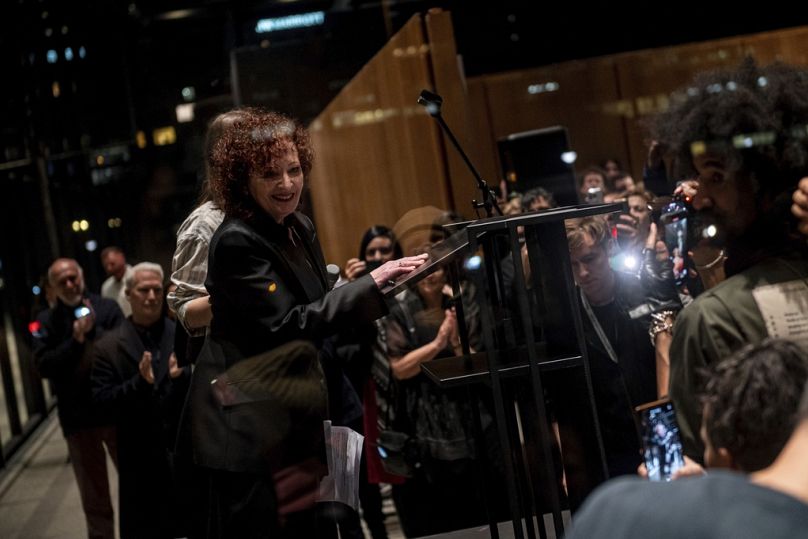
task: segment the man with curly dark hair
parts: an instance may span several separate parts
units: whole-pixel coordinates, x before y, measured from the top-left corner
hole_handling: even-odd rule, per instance
[[[693,206],[701,226],[713,225],[712,230],[725,247],[727,280],[698,297],[677,319],[671,347],[670,396],[676,406],[686,455],[701,463],[704,447],[698,435],[701,422],[701,407],[697,395],[702,391],[702,371],[746,344],[760,342],[768,336],[789,336],[790,331],[783,323],[784,312],[776,310],[785,303],[783,296],[802,297],[808,302],[808,289],[803,282],[808,273],[804,239],[796,235],[796,224],[790,213],[791,197],[799,179],[808,174],[808,70],[777,64],[760,67],[748,58],[737,69],[703,74],[673,99],[673,106],[656,120],[654,138],[671,151],[676,178],[696,178]]]
[[[777,339],[768,339],[759,345],[749,347],[724,361],[712,375],[708,394],[720,400],[707,399],[706,409],[722,410],[709,427],[711,436],[717,443],[729,445],[742,462],[736,463],[750,475],[711,469],[709,475],[666,483],[634,478],[623,478],[609,482],[593,493],[573,519],[573,528],[567,536],[571,539],[605,537],[612,539],[655,538],[783,538],[802,537],[808,527],[808,473],[804,464],[808,443],[808,393],[805,389],[806,363],[805,351],[792,343]],[[788,378],[783,396],[777,396],[782,378]],[[748,369],[742,364],[748,360],[757,368]],[[739,413],[754,414],[754,417],[737,417]],[[765,409],[752,410],[756,402]],[[737,373],[740,379],[732,381],[730,376]]]
[[[704,414],[701,436],[705,444],[705,464],[711,468],[728,468],[750,473],[769,466],[784,447],[796,424],[800,399],[808,377],[808,358],[802,348],[792,342],[779,339],[767,339],[758,345],[748,345],[716,365],[708,380],[702,399]]]

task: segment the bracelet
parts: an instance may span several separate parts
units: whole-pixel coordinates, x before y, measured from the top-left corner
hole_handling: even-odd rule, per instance
[[[712,261],[705,265],[701,265],[695,264],[696,268],[704,270],[705,269],[710,269],[726,258],[725,255],[724,250],[721,250],[716,258]]]
[[[648,331],[652,346],[655,346],[655,339],[659,333],[666,332],[671,335],[676,315],[675,311],[669,310],[651,313],[651,322]]]

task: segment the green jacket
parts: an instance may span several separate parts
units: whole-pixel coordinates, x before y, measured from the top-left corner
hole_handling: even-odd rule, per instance
[[[700,397],[703,388],[704,371],[745,345],[759,343],[768,336],[766,326],[752,293],[756,287],[808,278],[808,263],[805,259],[776,257],[759,263],[733,276],[699,296],[696,300],[681,312],[675,324],[670,353],[670,397],[676,409],[685,455],[702,463],[704,447],[699,434],[702,412]]]

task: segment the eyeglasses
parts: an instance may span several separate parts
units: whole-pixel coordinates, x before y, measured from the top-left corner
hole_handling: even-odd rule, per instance
[[[375,248],[367,248],[365,252],[365,257],[371,257],[378,253],[383,256],[388,255],[392,253],[392,247],[379,247]]]

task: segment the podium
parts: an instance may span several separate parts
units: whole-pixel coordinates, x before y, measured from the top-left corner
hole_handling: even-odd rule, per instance
[[[506,217],[492,217],[474,221],[433,247],[428,263],[382,291],[390,298],[441,267],[447,271],[454,295],[463,356],[422,363],[422,371],[440,387],[476,386],[490,392],[498,439],[502,454],[510,515],[515,538],[547,537],[543,515],[550,512],[556,537],[563,536],[562,509],[576,510],[587,495],[608,476],[591,380],[577,292],[573,279],[564,220],[621,211],[623,203],[573,206]],[[476,287],[481,320],[483,351],[471,351],[461,298],[461,275],[465,270]],[[499,537],[495,520],[488,513],[491,537]],[[480,256],[480,266],[464,263],[471,257]],[[485,489],[488,480],[484,478],[479,488]],[[562,486],[561,473],[565,479],[566,493]],[[477,423],[478,445],[482,443]],[[527,263],[523,265],[523,244]]]

